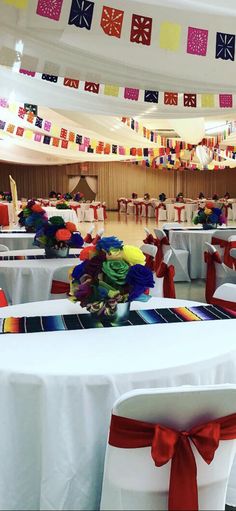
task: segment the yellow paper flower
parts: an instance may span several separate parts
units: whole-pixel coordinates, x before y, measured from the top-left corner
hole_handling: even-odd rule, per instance
[[[212,211],[211,209],[206,208],[205,207],[204,212],[206,215],[211,215]]]
[[[128,264],[132,266],[137,264],[144,265],[145,265],[146,259],[144,255],[141,250],[137,247],[128,245],[124,245],[123,250],[123,258]]]

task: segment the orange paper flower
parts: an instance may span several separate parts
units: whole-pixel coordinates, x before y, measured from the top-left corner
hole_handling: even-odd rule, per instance
[[[71,237],[71,232],[67,229],[61,228],[63,229],[58,229],[55,235],[55,237],[57,241],[69,241]]]
[[[65,225],[66,229],[67,229],[71,232],[76,232],[77,230],[76,225],[72,222],[66,222]]]
[[[34,204],[31,208],[34,213],[43,213],[44,211],[42,207],[38,204]]]
[[[90,259],[94,256],[95,256],[97,252],[95,247],[93,246],[86,246],[80,253],[80,260],[84,261],[88,259]]]

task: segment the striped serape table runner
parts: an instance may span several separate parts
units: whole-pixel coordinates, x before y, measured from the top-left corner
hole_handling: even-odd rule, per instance
[[[6,256],[8,255],[4,256],[0,256],[0,260],[12,261],[19,260],[32,260],[49,259],[44,255],[32,255],[26,256],[28,255],[10,256]],[[79,254],[69,254],[69,255],[62,259],[73,258],[79,258]],[[7,252],[5,253],[7,254]],[[56,257],[55,259],[57,259]]]
[[[129,318],[126,322],[118,325],[110,322],[108,320],[101,322],[97,317],[95,318],[90,314],[72,314],[52,316],[18,317],[19,318],[9,317],[4,319],[0,319],[0,334],[13,333],[24,333],[43,332],[86,329],[93,328],[99,328],[115,326],[131,326],[149,324],[178,323],[183,322],[212,320],[236,319],[236,312],[216,306],[208,305],[205,306],[195,306],[144,310],[130,311]]]

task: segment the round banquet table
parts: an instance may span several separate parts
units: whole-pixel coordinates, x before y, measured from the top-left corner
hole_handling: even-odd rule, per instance
[[[184,249],[189,251],[189,274],[192,279],[204,279],[206,275],[206,265],[204,261],[204,251],[206,251],[205,242],[211,243],[212,236],[220,236],[220,232],[227,231],[229,237],[236,234],[236,229],[232,229],[228,228],[227,229],[221,228],[209,230],[204,230],[200,228],[186,230],[183,229],[179,230],[169,230],[169,239],[171,246],[175,249]]]
[[[95,510],[99,509],[105,450],[111,410],[114,402],[121,394],[135,388],[163,387],[225,383],[236,383],[236,348],[234,336],[230,334],[234,327],[234,320],[196,322],[133,326],[52,332],[1,335],[0,352],[0,455],[4,462],[0,466],[0,508],[15,510]],[[78,313],[82,311],[79,304],[70,303],[67,299],[8,307],[0,309],[0,317],[66,314]],[[153,298],[147,303],[133,302],[130,308],[172,307],[197,304],[189,301]]]
[[[49,300],[53,277],[55,271],[66,267],[71,268],[80,263],[78,258],[68,258],[39,259],[7,260],[0,260],[0,287],[3,288],[7,296],[8,302],[14,304],[18,304],[26,302],[34,302],[40,300]],[[0,257],[19,257],[44,255],[45,251],[41,249],[30,249],[28,250],[19,250],[4,252],[0,252]],[[70,253],[79,256],[81,249],[70,249]]]
[[[47,215],[49,219],[53,216],[61,216],[64,220],[66,222],[71,221],[69,222],[73,222],[77,227],[78,225],[78,218],[76,212],[75,213],[74,209],[58,209],[55,207],[48,206],[43,208],[46,212]]]

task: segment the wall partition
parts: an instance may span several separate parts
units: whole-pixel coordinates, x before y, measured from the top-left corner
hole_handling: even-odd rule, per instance
[[[228,168],[221,170],[192,171],[156,170],[129,163],[116,162],[98,163],[93,162],[85,164],[80,163],[57,166],[28,166],[0,163],[0,190],[9,190],[9,173],[16,180],[19,197],[47,197],[51,189],[63,193],[74,190],[89,193],[88,199],[96,199],[106,202],[108,209],[117,209],[117,197],[130,197],[133,191],[142,197],[147,191],[152,197],[156,197],[163,191],[167,197],[175,197],[178,192],[182,191],[186,197],[196,198],[201,190],[209,198],[215,193],[223,196],[227,190],[232,197],[236,197],[236,170]]]

